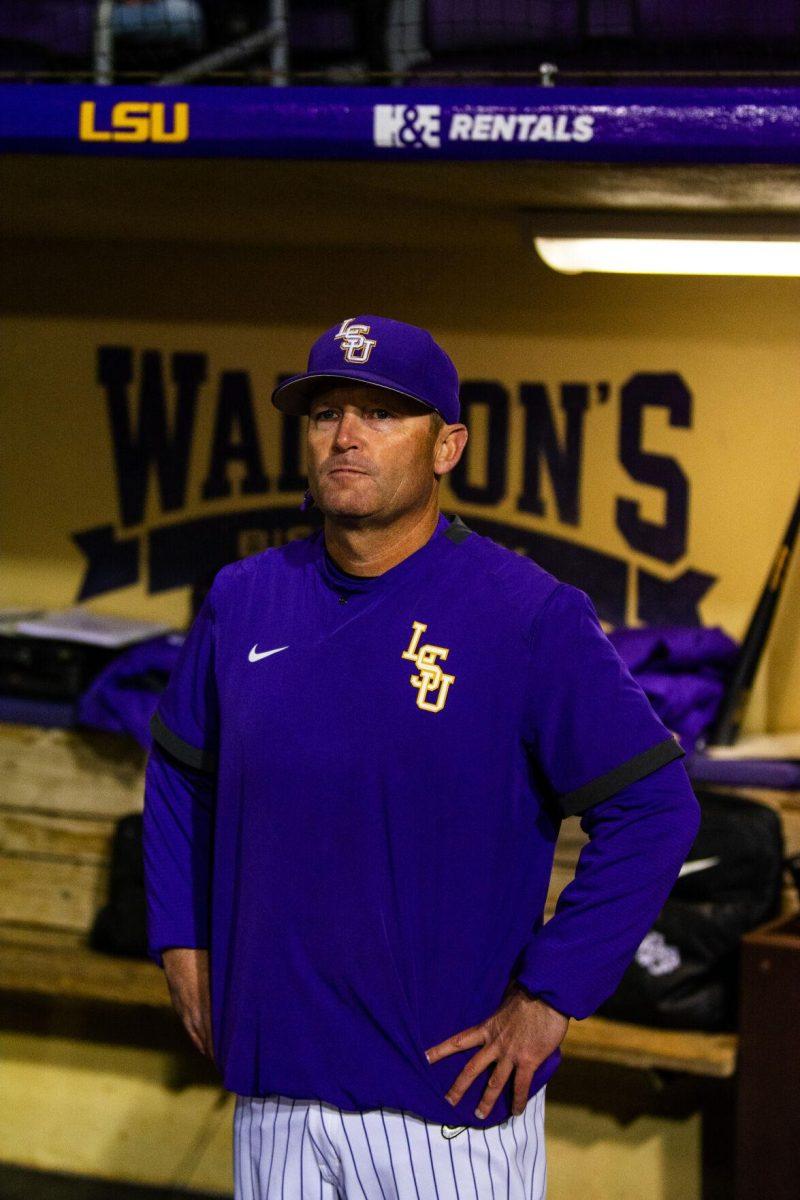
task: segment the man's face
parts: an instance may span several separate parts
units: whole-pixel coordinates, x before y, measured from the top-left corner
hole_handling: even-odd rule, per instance
[[[307,439],[309,484],[322,513],[340,518],[376,517],[388,523],[401,513],[426,502],[435,484],[434,465],[437,437],[429,410],[409,398],[366,384],[347,384],[328,387],[316,394],[310,403]]]

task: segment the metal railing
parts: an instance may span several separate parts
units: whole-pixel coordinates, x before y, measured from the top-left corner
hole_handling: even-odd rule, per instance
[[[269,67],[271,85],[286,86],[289,82],[289,38],[287,0],[269,0],[267,24],[228,45],[196,59],[162,76],[156,81],[161,84],[183,84],[245,63],[258,53],[268,49],[270,53]],[[110,85],[114,79],[115,36],[113,23],[115,0],[99,0],[96,13],[93,54],[93,76],[95,84]]]
[[[99,85],[133,81],[182,84],[200,81],[284,86],[288,84],[527,83],[555,87],[566,84],[783,84],[800,82],[800,0],[787,0],[784,6],[747,6],[744,0],[677,0],[646,8],[640,0],[575,0],[572,5],[546,0],[502,6],[490,0],[467,5],[443,0],[335,0],[328,5],[300,0],[67,0],[7,0],[0,4],[0,80],[92,80]]]

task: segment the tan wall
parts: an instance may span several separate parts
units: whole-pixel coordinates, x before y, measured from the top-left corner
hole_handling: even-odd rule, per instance
[[[467,503],[443,487],[442,506],[557,539],[554,570],[593,594],[608,624],[643,621],[637,597],[642,573],[669,584],[692,571],[709,577],[697,610],[700,619],[741,639],[794,502],[800,461],[800,394],[796,344],[800,281],[559,276],[535,261],[514,211],[458,208],[413,216],[398,199],[396,229],[383,208],[374,221],[362,213],[340,221],[342,244],[313,245],[314,199],[305,195],[296,223],[308,245],[262,244],[281,237],[265,195],[264,229],[254,223],[252,245],[229,214],[208,243],[145,241],[11,238],[4,244],[10,286],[4,295],[0,347],[0,604],[68,604],[77,597],[86,562],[71,535],[104,524],[143,545],[139,582],[89,599],[96,609],[184,622],[188,613],[186,586],[152,593],[145,546],[148,531],[195,517],[299,503],[303,492],[278,493],[280,425],[268,397],[278,373],[302,369],[309,343],[325,326],[357,312],[374,311],[428,325],[450,351],[464,379],[499,381],[509,390],[510,420],[506,496],[489,505]],[[130,346],[135,359],[129,407],[135,420],[142,351],[160,351],[169,405],[175,401],[169,377],[171,354],[189,350],[207,355],[208,375],[199,395],[185,506],[165,513],[151,472],[142,523],[122,528],[105,393],[97,381],[97,350],[104,345]],[[669,458],[687,480],[688,504],[684,547],[667,562],[654,535],[633,546],[614,520],[618,501],[633,501],[642,520],[659,527],[667,518],[663,488],[634,480],[620,459],[621,387],[639,373],[679,373],[691,396],[688,428],[670,424],[666,409],[653,405],[645,411],[640,449]],[[564,439],[560,385],[579,381],[589,386],[580,465],[578,523],[562,519],[547,465],[542,463],[541,516],[517,509],[523,485],[523,419],[518,389],[523,380],[547,385],[554,426]],[[221,375],[234,369],[248,372],[269,491],[240,496],[241,467],[230,466],[231,497],[202,501]],[[800,566],[793,563],[747,721],[749,728],[786,729],[800,726]],[[628,573],[620,609],[605,611],[593,581],[568,565],[572,546],[600,550]],[[135,211],[139,238],[151,204],[153,229],[164,220],[165,197],[153,184]],[[470,481],[484,482],[484,421],[475,419],[470,448]],[[322,238],[335,239],[325,193],[317,202]],[[601,404],[597,384],[609,385]],[[290,223],[286,242],[299,237]]]
[[[490,507],[462,502],[444,487],[443,508],[499,521],[612,556],[628,567],[624,617],[637,624],[640,571],[669,582],[694,569],[713,578],[699,609],[701,620],[741,638],[795,499],[800,457],[797,345],[800,281],[561,277],[538,265],[522,238],[516,198],[495,201],[484,179],[480,200],[470,199],[461,170],[431,186],[423,202],[406,196],[396,173],[348,167],[335,175],[252,165],[106,164],[85,181],[78,168],[23,166],[25,192],[0,224],[6,286],[0,300],[0,604],[65,605],[75,600],[86,564],[71,535],[104,524],[144,542],[148,531],[194,517],[301,501],[301,492],[278,494],[279,425],[267,399],[277,373],[302,369],[309,341],[326,326],[358,312],[373,311],[427,325],[453,355],[463,378],[500,381],[512,397],[506,496]],[[13,1034],[3,1037],[3,1072],[19,1118],[0,1145],[1,1158],[104,1175],[221,1188],[230,1182],[228,1127],[213,1107],[214,1090],[173,1091],[169,1058],[147,1050],[95,1046],[88,1053],[80,1040]],[[164,514],[151,476],[143,522],[122,529],[104,391],[97,383],[97,347],[116,344],[141,352],[158,350],[167,368],[174,352],[196,351],[208,355],[208,381],[201,391],[185,507]],[[698,1118],[674,1122],[643,1116],[623,1130],[602,1112],[552,1103],[548,1125],[553,1200],[580,1192],[589,1200],[693,1200],[701,1194]],[[674,562],[630,546],[613,520],[618,499],[635,501],[647,522],[664,521],[664,492],[633,480],[619,460],[620,388],[636,373],[679,372],[692,396],[690,427],[671,427],[662,408],[646,412],[642,448],[674,459],[689,482],[686,548]],[[522,480],[522,412],[516,391],[523,380],[547,385],[558,433],[565,429],[559,387],[575,380],[593,385],[585,418],[578,525],[559,520],[551,480],[543,469],[541,517],[517,511]],[[239,468],[231,468],[232,497],[209,502],[199,498],[209,453],[220,373],[234,369],[250,373],[264,465],[273,487],[262,496],[238,496]],[[800,567],[794,561],[746,722],[747,728],[779,730],[800,727]],[[88,603],[99,610],[185,622],[189,612],[186,586],[151,594],[146,568],[136,584],[98,595]],[[216,1130],[193,1164],[185,1156],[207,1117]],[[473,427],[474,482],[480,482],[481,421]],[[596,383],[609,383],[608,400],[598,403]]]

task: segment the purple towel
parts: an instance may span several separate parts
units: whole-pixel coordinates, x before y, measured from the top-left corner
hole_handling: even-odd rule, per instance
[[[796,760],[764,759],[753,758],[739,759],[715,759],[700,753],[687,755],[684,764],[693,783],[726,785],[732,787],[755,787],[780,790],[800,790],[800,762]]]
[[[76,704],[68,701],[33,698],[1,694],[0,699],[0,722],[32,725],[47,728],[70,728],[78,723]]]
[[[114,732],[126,733],[133,737],[148,751],[151,745],[149,722],[185,639],[184,634],[168,634],[137,643],[120,653],[97,675],[78,701],[78,718],[81,724]]]

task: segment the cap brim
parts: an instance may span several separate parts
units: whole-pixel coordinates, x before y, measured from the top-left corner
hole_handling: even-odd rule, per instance
[[[418,396],[402,389],[378,376],[358,376],[349,371],[343,370],[304,374],[288,378],[274,389],[271,398],[272,404],[281,411],[294,415],[308,415],[310,401],[317,392],[321,381],[343,382],[367,385],[400,395],[413,400],[429,410],[434,411],[433,406]]]

